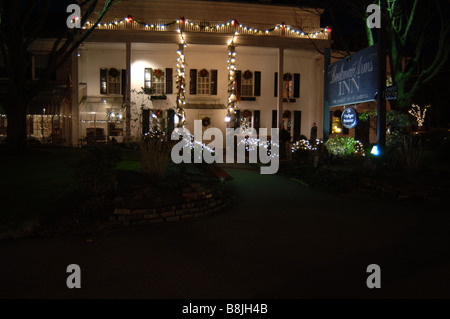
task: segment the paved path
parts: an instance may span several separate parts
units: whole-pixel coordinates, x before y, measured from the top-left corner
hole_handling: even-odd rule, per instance
[[[261,175],[256,171],[237,169],[226,169],[234,179],[232,183],[237,195],[237,202],[229,209],[202,219],[161,226],[134,228],[95,237],[93,242],[87,243],[85,237],[73,236],[57,239],[24,239],[0,243],[0,298],[244,298],[389,297],[450,297],[450,244],[449,219],[443,211],[430,211],[425,207],[403,207],[381,202],[366,202],[336,197],[313,190],[280,176]],[[366,266],[373,263],[381,265],[381,289],[371,290],[366,287]],[[67,289],[66,284],[66,266],[73,263],[81,266],[81,289]]]

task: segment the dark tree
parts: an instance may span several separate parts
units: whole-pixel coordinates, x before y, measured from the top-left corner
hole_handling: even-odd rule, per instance
[[[61,7],[59,0],[0,0],[0,53],[6,68],[8,81],[0,88],[0,102],[5,107],[8,121],[7,132],[7,145],[9,150],[15,153],[21,153],[25,151],[26,143],[26,111],[30,102],[46,85],[51,75],[62,65],[97,26],[105,14],[118,1],[112,0],[94,0],[70,1],[80,5],[81,11],[80,23],[82,27],[88,19],[92,22],[89,28],[84,29],[74,28],[67,28],[65,20],[61,21],[64,26],[51,29],[52,48],[50,52],[47,66],[40,72],[38,80],[31,81],[27,80],[27,70],[30,63],[29,49],[32,44],[44,37],[49,38],[49,31],[45,27],[50,15],[51,9],[55,6]],[[71,14],[66,13],[66,19]],[[66,8],[61,9],[65,12]]]

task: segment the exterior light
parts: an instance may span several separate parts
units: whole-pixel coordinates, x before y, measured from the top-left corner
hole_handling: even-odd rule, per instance
[[[371,155],[372,154],[376,156],[379,156],[380,154],[380,153],[379,149],[377,145],[374,145],[371,151]]]

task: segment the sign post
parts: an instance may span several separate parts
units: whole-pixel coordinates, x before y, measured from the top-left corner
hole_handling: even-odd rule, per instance
[[[377,106],[377,144],[382,155],[384,154],[385,147],[386,143],[386,100],[385,96],[386,92],[386,55],[385,26],[384,11],[383,5],[383,1],[380,1],[381,9],[381,28],[377,28],[377,42],[378,52],[377,56],[378,64],[378,83]]]

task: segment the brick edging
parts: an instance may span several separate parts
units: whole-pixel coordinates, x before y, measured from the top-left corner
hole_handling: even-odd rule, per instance
[[[110,216],[110,222],[123,226],[138,225],[153,224],[168,223],[193,218],[203,217],[226,208],[230,202],[228,199],[218,198],[211,197],[209,198],[190,202],[176,206],[168,206],[163,208],[153,209],[138,209],[134,210],[128,209],[121,209],[115,208],[113,216]]]

